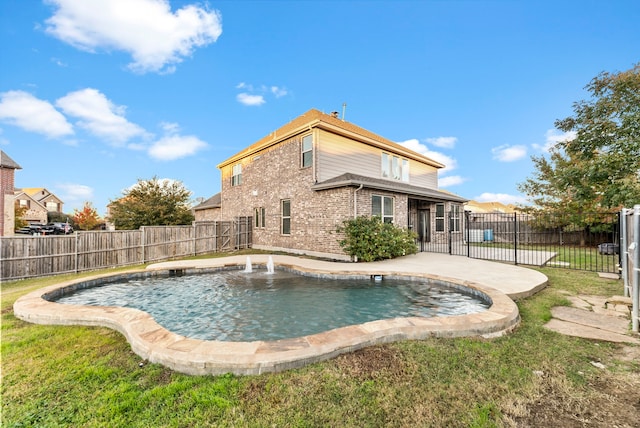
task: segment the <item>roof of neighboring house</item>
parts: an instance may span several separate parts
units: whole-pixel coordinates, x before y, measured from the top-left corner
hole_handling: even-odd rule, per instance
[[[431,200],[441,201],[467,202],[468,200],[452,193],[406,184],[402,182],[397,182],[384,179],[373,178],[349,173],[346,173],[317,184],[310,187],[314,190],[322,190],[350,186],[362,186],[368,188],[407,194],[413,196],[428,198]]]
[[[29,199],[35,203],[41,208],[46,211],[46,207],[39,201],[27,193],[26,193],[21,189],[15,189],[14,192],[14,196],[16,200],[24,199],[20,197],[23,196],[25,198]],[[35,207],[31,207],[32,210]]]
[[[339,134],[355,140],[387,150],[420,161],[436,168],[443,168],[445,165],[411,150],[401,145],[356,125],[315,109],[311,109],[258,141],[235,155],[219,164],[217,168],[221,168],[229,164],[251,155],[300,133],[315,127]]]
[[[4,168],[15,169],[22,169],[20,165],[15,162],[12,158],[7,155],[4,151],[0,150],[0,167]]]
[[[14,189],[17,191],[22,192],[28,195],[33,199],[41,202],[46,199],[53,199],[63,204],[63,201],[54,194],[45,188],[40,187],[38,188],[28,188]]]
[[[199,210],[215,208],[220,208],[221,206],[221,193],[218,193],[199,204],[192,209],[197,210]]]
[[[470,200],[465,206],[465,210],[477,213],[515,213],[520,212],[517,207],[511,204],[507,205],[500,202],[481,202]]]

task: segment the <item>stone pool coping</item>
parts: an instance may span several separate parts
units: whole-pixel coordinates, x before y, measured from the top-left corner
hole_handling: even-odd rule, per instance
[[[182,373],[197,375],[233,373],[241,376],[281,371],[304,366],[372,345],[404,340],[418,340],[433,337],[494,337],[504,335],[515,328],[520,320],[517,306],[507,295],[493,288],[471,281],[413,272],[406,274],[396,272],[363,270],[353,263],[351,269],[338,272],[312,267],[294,257],[288,257],[286,265],[281,258],[276,266],[313,276],[383,275],[399,277],[426,278],[462,286],[489,299],[491,306],[484,312],[466,315],[428,318],[412,317],[380,320],[339,328],[309,336],[271,341],[235,342],[211,341],[187,338],[169,331],[158,324],[148,313],[133,308],[67,305],[48,301],[46,297],[103,282],[106,278],[148,275],[187,274],[220,269],[245,268],[236,257],[156,264],[144,269],[134,269],[113,274],[102,274],[64,282],[40,289],[19,298],[14,305],[14,314],[20,319],[37,324],[101,326],[111,328],[123,334],[136,354],[145,360],[163,365]],[[255,256],[255,263],[261,264],[266,257]]]

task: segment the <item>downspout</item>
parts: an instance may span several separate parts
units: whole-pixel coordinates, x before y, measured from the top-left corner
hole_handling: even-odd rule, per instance
[[[354,191],[354,199],[353,203],[354,219],[357,218],[357,192],[363,188],[363,184],[359,184],[361,185],[356,189]]]

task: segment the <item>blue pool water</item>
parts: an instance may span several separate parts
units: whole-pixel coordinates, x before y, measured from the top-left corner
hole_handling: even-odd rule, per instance
[[[78,290],[55,300],[59,303],[85,305],[114,306],[136,308],[147,312],[163,327],[173,332],[187,337],[206,340],[235,341],[273,340],[311,335],[340,327],[382,319],[417,316],[426,317],[460,315],[487,310],[489,304],[482,299],[446,286],[433,284],[427,279],[421,280],[385,279],[381,281],[366,279],[338,279],[316,278],[278,270],[273,275],[260,270],[249,273],[236,270],[194,275],[135,279]]]

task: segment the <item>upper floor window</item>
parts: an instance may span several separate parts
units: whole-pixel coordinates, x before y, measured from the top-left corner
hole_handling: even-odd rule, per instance
[[[381,158],[381,173],[382,177],[400,181],[409,182],[409,161],[400,157],[383,152]]]
[[[303,168],[312,166],[313,160],[313,139],[311,134],[302,137],[301,152],[301,165]]]
[[[19,202],[20,207],[25,207],[30,208],[30,201],[28,200],[23,200],[22,198]]]
[[[232,186],[237,186],[242,184],[242,164],[238,163],[232,167],[232,178],[231,182]]]
[[[291,231],[291,204],[290,200],[281,200],[281,233],[284,235],[290,235]]]
[[[383,222],[388,223],[393,223],[394,217],[394,198],[386,196],[372,195],[372,216],[380,216]]]
[[[49,201],[50,202],[46,202],[45,206],[46,206],[47,211],[52,212],[57,212],[59,208],[59,207],[58,203]]]

